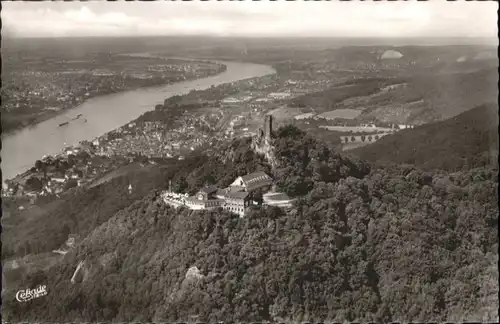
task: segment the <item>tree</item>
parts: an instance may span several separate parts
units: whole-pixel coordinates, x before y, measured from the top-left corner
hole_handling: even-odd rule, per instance
[[[47,179],[47,163],[43,162],[41,166],[42,172],[43,170],[43,175],[44,179]]]
[[[36,160],[35,165],[35,167],[38,171],[42,169],[42,161],[40,160]]]
[[[32,176],[26,182],[26,186],[27,186],[29,190],[35,191],[39,191],[43,188],[43,184],[41,180],[39,178]]]
[[[87,152],[85,151],[81,151],[83,152],[78,153],[76,157],[78,160],[82,161],[83,164],[85,164],[91,159],[91,155]]]
[[[351,142],[355,142],[356,140],[354,136],[351,137]]]
[[[176,182],[173,189],[174,192],[182,193],[186,191],[188,189],[189,185],[185,177],[183,176],[181,176]]]
[[[64,171],[64,170],[68,170],[70,167],[69,163],[66,161],[62,161],[60,164],[60,169]]]
[[[67,162],[70,168],[71,167],[74,165],[75,165],[75,155],[71,154],[70,153],[67,157]]]
[[[64,187],[64,190],[68,190],[70,189],[78,186],[78,184],[77,180],[73,179],[69,179],[66,183]]]

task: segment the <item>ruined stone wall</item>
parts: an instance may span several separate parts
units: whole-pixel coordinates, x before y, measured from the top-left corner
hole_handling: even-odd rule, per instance
[[[273,118],[272,115],[267,115],[265,116],[264,131],[265,141],[270,142],[272,137]]]
[[[271,165],[274,170],[277,166],[277,160],[275,155],[274,148],[272,144],[272,140],[266,139],[266,137],[262,137],[258,136],[259,137],[254,137],[252,140],[251,147],[254,152],[260,155],[263,155],[267,161],[271,164]]]

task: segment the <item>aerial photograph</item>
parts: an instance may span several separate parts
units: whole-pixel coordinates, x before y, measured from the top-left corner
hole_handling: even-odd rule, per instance
[[[499,322],[499,209],[498,2],[492,1],[244,1],[40,1],[1,1],[1,213],[2,323],[322,323]]]

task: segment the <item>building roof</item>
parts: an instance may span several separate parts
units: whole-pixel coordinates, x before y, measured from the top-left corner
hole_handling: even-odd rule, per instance
[[[260,188],[258,187],[266,186],[272,184],[272,179],[270,176],[263,172],[255,172],[241,177],[244,183],[247,188],[247,190],[251,190],[255,188]]]
[[[240,192],[245,191],[245,187],[243,186],[232,186],[228,188],[227,192]]]
[[[290,197],[284,193],[267,193],[263,195],[264,202],[265,201],[285,201],[290,200]]]
[[[208,200],[200,200],[196,197],[194,196],[190,196],[185,199],[187,203],[188,202],[189,202],[200,205],[202,205]]]
[[[215,195],[225,197],[232,193],[244,192],[245,191],[245,187],[235,186],[231,186],[226,188],[220,189],[218,189]]]
[[[204,192],[208,194],[211,194],[217,191],[219,189],[214,185],[210,185],[212,186],[207,186],[201,189],[200,192]]]
[[[184,199],[188,202],[189,202],[200,205],[203,205],[208,202],[223,201],[220,199],[205,199],[201,200],[199,199],[195,196],[190,196]]]
[[[250,174],[245,175],[241,177],[245,184],[252,183],[256,181],[264,180],[266,179],[270,179],[272,178],[265,173],[260,171],[259,172],[255,172]]]
[[[216,192],[216,196],[225,196],[226,194],[229,190],[228,188],[223,188],[225,189],[218,189]]]
[[[250,194],[247,192],[243,192],[239,191],[241,192],[230,192],[226,193],[225,197],[233,199],[244,199]]]

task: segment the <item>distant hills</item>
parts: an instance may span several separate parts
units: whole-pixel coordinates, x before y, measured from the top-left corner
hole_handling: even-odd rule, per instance
[[[404,130],[392,135],[384,137],[376,143],[349,151],[363,159],[371,161],[383,160],[398,163],[414,164],[419,167],[427,170],[436,169],[456,170],[465,167],[476,167],[488,164],[498,156],[498,104],[490,104],[476,107],[450,119],[420,126],[413,129]]]
[[[349,46],[325,51],[331,54],[333,61],[341,64],[346,63],[364,62],[365,63],[381,63],[380,59],[390,57],[402,64],[413,64],[418,66],[422,66],[446,62],[460,62],[474,60],[474,61],[487,60],[498,60],[496,53],[496,47],[488,46],[450,45],[445,46]]]

